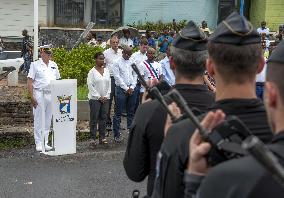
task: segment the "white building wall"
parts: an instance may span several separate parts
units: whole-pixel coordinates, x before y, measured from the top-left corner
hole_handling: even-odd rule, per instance
[[[21,31],[26,28],[29,32],[31,36],[32,35],[33,27],[33,4],[34,0],[0,0],[0,36],[21,36]],[[43,26],[46,26],[47,20],[47,1],[49,0],[39,0],[39,24]]]

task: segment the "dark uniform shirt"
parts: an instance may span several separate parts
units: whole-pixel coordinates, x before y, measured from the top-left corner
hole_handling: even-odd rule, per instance
[[[25,36],[24,38],[23,36],[22,43],[22,49],[21,51],[22,55],[23,55],[29,52],[32,46],[32,45],[31,41],[32,43],[31,38],[30,36]]]
[[[225,198],[266,198],[270,197],[277,198],[284,198],[284,188],[280,186],[280,184],[274,180],[269,172],[251,156],[249,156],[241,159],[231,160],[220,164],[216,166],[209,171],[207,176],[203,179],[202,184],[197,197],[204,198],[210,198],[214,197]],[[284,131],[275,136],[272,141],[269,147],[276,155],[279,160],[280,164],[284,165]]]
[[[167,113],[157,100],[154,100],[140,105],[136,112],[131,131],[130,132],[124,160],[124,167],[129,178],[134,181],[139,182],[145,179],[146,176],[149,175],[148,179],[147,194],[151,197],[155,178],[156,157],[164,138],[164,128],[167,116]],[[185,99],[190,107],[194,107],[199,109],[199,114],[208,111],[208,108],[214,103],[215,94],[208,90],[207,86],[203,85],[178,84],[174,86],[181,94]]]
[[[183,184],[184,170],[186,169],[188,160],[188,154],[189,140],[195,129],[195,127],[189,120],[184,120],[173,125],[169,130],[160,151],[161,155],[158,159],[159,169],[158,177],[157,177],[153,194],[154,198],[160,197],[167,198],[184,198],[184,182]],[[221,109],[228,115],[236,115],[246,124],[253,134],[259,137],[263,141],[267,143],[271,140],[272,134],[267,121],[267,115],[263,103],[258,99],[225,99],[227,100],[222,100],[215,103],[211,110]]]

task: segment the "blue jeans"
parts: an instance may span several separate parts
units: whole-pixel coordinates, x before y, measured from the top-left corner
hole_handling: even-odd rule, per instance
[[[261,99],[262,101],[263,99],[263,95],[264,87],[264,83],[256,83],[256,93],[257,97]]]
[[[129,95],[126,91],[119,87],[116,87],[115,90],[115,111],[113,119],[113,127],[114,137],[119,137],[120,135],[119,129],[120,127],[121,119],[121,115],[126,106],[127,120],[127,128],[129,129],[132,123],[134,116],[135,107],[137,94],[137,89],[136,87],[131,95]]]
[[[31,61],[31,57],[29,53],[28,52],[23,54],[24,64],[24,72],[25,70],[28,74],[30,67]]]

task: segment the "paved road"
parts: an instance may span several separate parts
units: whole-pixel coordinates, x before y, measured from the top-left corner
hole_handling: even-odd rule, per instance
[[[123,168],[122,163],[125,147],[123,144],[106,149],[102,148],[96,149],[90,149],[87,142],[78,144],[78,153],[74,155],[55,157],[45,156],[34,151],[34,148],[26,148],[24,149],[0,152],[0,198],[7,198],[70,198],[126,198],[131,197],[132,189],[139,189],[144,196],[145,194],[146,182],[140,183],[131,182],[127,177]]]

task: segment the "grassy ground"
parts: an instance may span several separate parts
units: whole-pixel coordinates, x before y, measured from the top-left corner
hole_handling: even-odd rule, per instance
[[[33,137],[14,137],[12,138],[0,138],[0,151],[2,150],[6,150],[14,148],[21,148],[32,145],[34,144],[34,140]],[[77,132],[76,138],[78,142],[86,141],[90,139],[91,139],[90,134],[89,132],[79,132],[78,134]],[[49,142],[51,142],[51,135],[49,138]]]
[[[12,139],[0,139],[0,150],[12,149],[13,148],[20,148],[30,145],[32,145],[34,142],[33,138],[12,138],[14,139],[10,138]]]
[[[81,86],[77,88],[77,99],[80,100],[88,100],[88,96],[87,98],[88,94],[88,90],[87,86]]]

